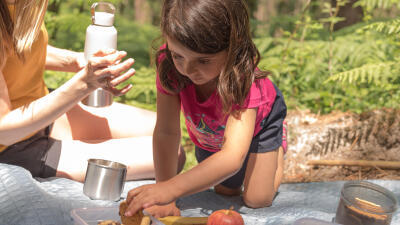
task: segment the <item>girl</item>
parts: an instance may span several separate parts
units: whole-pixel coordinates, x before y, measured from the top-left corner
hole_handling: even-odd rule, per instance
[[[156,171],[156,184],[145,185],[131,190],[128,194],[127,201],[129,206],[125,216],[130,216],[142,208],[157,217],[180,214],[174,202],[177,198],[198,192],[214,186],[215,192],[226,195],[236,195],[241,194],[243,184],[243,201],[249,207],[256,208],[270,206],[281,181],[283,168],[283,156],[282,139],[283,121],[286,115],[286,107],[281,92],[267,77],[267,73],[256,69],[260,56],[250,36],[248,10],[243,0],[164,0],[162,12],[161,30],[166,43],[157,53],[158,64],[157,89],[157,119],[153,137],[154,162]],[[188,132],[195,145],[195,153],[199,164],[187,172],[176,175],[177,153],[180,137],[180,110],[182,110]]]
[[[0,0],[0,141],[0,162],[22,166],[38,177],[60,176],[80,181],[84,179],[88,158],[102,158],[121,162],[129,166],[127,179],[149,178],[154,176],[151,137],[155,122],[155,113],[121,104],[116,103],[106,108],[91,108],[78,104],[84,97],[99,87],[105,88],[117,96],[124,94],[132,87],[128,85],[120,90],[114,87],[134,74],[132,67],[133,59],[122,60],[127,54],[121,51],[100,51],[85,65],[83,54],[55,48],[47,45],[48,38],[43,22],[48,0]],[[43,80],[43,73],[45,69],[76,72],[74,77],[49,95]],[[134,127],[126,125],[127,123],[136,125]]]

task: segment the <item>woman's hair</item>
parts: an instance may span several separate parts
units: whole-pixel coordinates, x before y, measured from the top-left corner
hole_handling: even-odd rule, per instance
[[[232,113],[234,106],[243,104],[247,96],[253,81],[260,78],[266,77],[268,73],[258,70],[257,66],[261,56],[251,38],[249,20],[248,10],[247,6],[243,0],[164,0],[163,4],[161,22],[161,30],[164,38],[169,37],[173,38],[189,49],[197,53],[212,54],[226,50],[228,53],[225,66],[218,79],[217,86],[217,91],[221,98],[224,113]],[[170,51],[166,48],[158,50],[156,57],[157,67],[161,84],[166,90],[177,94],[181,89],[191,82],[188,78],[180,74],[176,69],[173,63]],[[166,59],[159,61],[159,58],[162,54],[166,54]]]
[[[24,59],[24,51],[30,50],[35,39],[38,35],[43,22],[48,0],[16,0],[14,6],[14,18],[12,18],[7,5],[6,0],[0,0],[0,14],[1,18],[0,23],[0,62],[3,62],[7,55],[13,52],[21,59]]]

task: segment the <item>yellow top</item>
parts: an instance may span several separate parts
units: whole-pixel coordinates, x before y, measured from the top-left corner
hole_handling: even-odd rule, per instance
[[[48,94],[48,90],[45,84],[43,76],[45,66],[47,50],[48,38],[47,31],[43,23],[40,33],[33,44],[31,50],[24,52],[25,57],[25,61],[22,61],[14,54],[8,56],[5,66],[2,72],[8,89],[8,92],[11,103],[12,109],[16,109]],[[11,17],[13,18],[15,14],[14,7],[13,5],[8,5]],[[4,150],[7,146],[0,145],[0,152]],[[23,139],[28,139],[31,135]]]

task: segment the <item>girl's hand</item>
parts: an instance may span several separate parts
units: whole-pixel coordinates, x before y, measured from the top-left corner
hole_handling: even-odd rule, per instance
[[[157,218],[160,218],[168,216],[179,216],[181,215],[180,211],[176,206],[175,202],[169,203],[171,204],[160,206],[156,205],[148,208],[146,210],[148,213]]]
[[[138,211],[142,209],[146,209],[153,206],[160,205],[166,205],[176,200],[174,193],[174,188],[167,184],[167,182],[160,182],[160,183],[145,185],[139,187],[131,190],[128,194],[126,201],[127,201],[128,207],[125,213],[125,216],[132,216]],[[165,210],[166,208],[162,209]]]
[[[134,75],[135,71],[133,68],[129,68],[133,65],[134,61],[131,57],[121,63],[122,58],[126,56],[127,53],[123,51],[109,50],[101,50],[96,53],[89,59],[87,64],[83,72],[83,78],[84,82],[88,85],[89,89],[95,89],[101,87],[111,92],[115,96],[119,96],[124,94],[129,91],[132,86],[131,84],[128,85],[119,90],[120,89],[115,88],[117,85],[125,81]],[[121,73],[127,70],[129,70],[122,74]]]

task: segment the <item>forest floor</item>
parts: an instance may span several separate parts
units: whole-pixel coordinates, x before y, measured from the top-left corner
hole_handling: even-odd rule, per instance
[[[287,120],[289,127],[289,149],[285,157],[285,166],[283,183],[304,182],[317,182],[343,180],[383,179],[396,180],[400,179],[400,114],[400,110],[386,109],[382,109],[361,114],[361,115],[350,113],[333,113],[321,116],[302,111],[294,111],[288,113]],[[373,165],[367,166],[356,166],[340,165],[340,164],[349,160],[354,161],[377,161],[384,164],[395,162],[399,168],[396,169]],[[318,161],[331,160],[335,160],[339,165],[309,165],[310,160]]]

